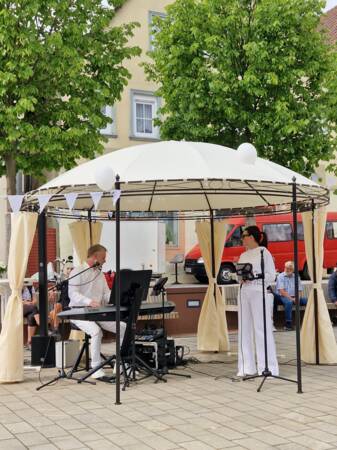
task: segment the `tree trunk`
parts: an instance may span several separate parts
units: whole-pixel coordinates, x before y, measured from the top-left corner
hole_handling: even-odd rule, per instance
[[[14,158],[10,154],[5,155],[6,175],[7,191],[7,195],[16,195],[16,162]],[[5,252],[6,258],[6,264],[8,261],[9,247],[11,232],[11,217],[10,213],[11,211],[7,200],[7,213],[5,216],[5,233],[6,235],[4,240],[4,244],[6,248]]]
[[[4,160],[5,158],[6,171],[7,191],[7,195],[15,195],[16,193],[16,162],[14,158],[13,158],[11,154],[6,154]]]

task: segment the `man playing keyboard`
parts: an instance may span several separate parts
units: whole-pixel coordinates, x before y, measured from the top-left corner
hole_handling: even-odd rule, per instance
[[[83,306],[97,308],[105,305],[109,302],[110,296],[110,292],[104,275],[101,271],[102,266],[105,262],[107,249],[103,246],[98,244],[88,248],[87,258],[87,262],[71,271],[70,277],[78,276],[69,281],[69,296],[70,300],[69,307],[79,307]],[[91,336],[91,364],[93,369],[101,364],[101,345],[103,333],[103,329],[111,332],[116,333],[116,322],[106,321],[95,322],[82,320],[71,320],[75,325],[87,334]],[[126,327],[125,322],[120,322],[120,341],[122,345]],[[105,374],[103,368],[98,370],[92,374],[92,378],[102,378]],[[89,269],[82,273],[85,269]]]

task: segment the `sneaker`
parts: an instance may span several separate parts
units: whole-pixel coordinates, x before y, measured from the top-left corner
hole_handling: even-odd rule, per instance
[[[283,330],[284,328],[284,331],[293,331],[294,330],[292,326],[284,326]]]
[[[105,377],[105,373],[103,369],[101,368],[100,368],[91,375],[92,378],[97,379],[104,377]]]

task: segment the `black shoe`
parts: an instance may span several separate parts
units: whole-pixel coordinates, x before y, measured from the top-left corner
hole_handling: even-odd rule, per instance
[[[283,331],[292,331],[295,329],[291,326],[286,325],[283,329],[285,330]]]

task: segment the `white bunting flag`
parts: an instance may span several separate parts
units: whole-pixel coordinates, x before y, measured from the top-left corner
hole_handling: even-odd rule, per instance
[[[69,194],[64,194],[68,207],[71,211],[73,208],[78,195],[78,193],[67,193]]]
[[[11,208],[14,213],[19,212],[21,207],[24,196],[25,195],[8,195],[7,197]]]
[[[90,192],[90,194],[92,198],[94,205],[96,211],[97,209],[97,208],[103,194],[103,192]]]
[[[53,195],[47,194],[41,194],[36,196],[38,200],[39,204],[39,209],[40,213],[42,212],[52,196]]]
[[[112,200],[113,198],[113,205],[115,206],[121,195],[121,190],[116,189],[116,190],[113,191]]]

